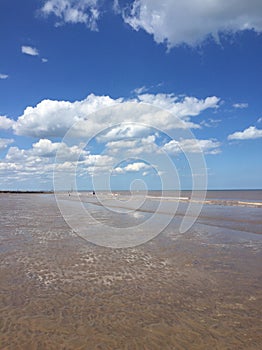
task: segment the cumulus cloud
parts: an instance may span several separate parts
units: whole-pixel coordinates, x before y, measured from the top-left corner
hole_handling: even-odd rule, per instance
[[[42,138],[51,137],[63,137],[69,128],[75,123],[75,135],[87,137],[91,137],[104,128],[107,128],[115,124],[119,124],[129,122],[134,124],[125,127],[117,126],[99,137],[104,139],[130,137],[143,133],[143,127],[138,124],[152,125],[157,128],[168,130],[179,128],[198,128],[199,125],[191,121],[191,118],[210,108],[214,109],[219,107],[219,98],[214,96],[203,99],[198,99],[194,97],[178,97],[172,94],[148,94],[140,95],[136,98],[130,101],[126,101],[121,98],[117,99],[113,99],[108,96],[98,96],[91,94],[85,100],[73,102],[65,101],[44,100],[34,107],[27,107],[22,115],[13,126],[15,134]],[[113,107],[109,109],[105,107]],[[154,106],[159,108],[152,108]]]
[[[154,40],[158,43],[166,43],[169,48],[185,43],[191,46],[197,45],[204,41],[208,36],[212,36],[215,40],[219,40],[219,34],[223,32],[228,33],[235,33],[243,30],[250,29],[258,32],[262,32],[262,2],[259,0],[211,0],[213,1],[179,0],[134,0],[132,5],[125,8],[122,11],[124,21],[137,31],[142,29],[153,36]]]
[[[49,179],[49,183],[51,184],[54,166],[54,164],[51,158],[43,157],[36,155],[30,148],[29,150],[21,149],[15,146],[9,148],[5,158],[1,159],[0,164],[0,171],[1,183],[13,187],[15,182],[25,181],[30,180],[30,185],[34,185],[36,183],[40,184],[43,179]]]
[[[243,109],[248,108],[248,103],[236,103],[232,105],[234,106],[232,107],[239,109]]]
[[[246,129],[243,131],[239,131],[229,135],[228,138],[230,140],[242,140],[255,139],[262,138],[262,130],[260,129],[258,129],[254,126],[250,126],[250,127]]]
[[[47,157],[54,157],[56,153],[60,146],[60,143],[52,143],[50,140],[46,139],[40,139],[38,142],[33,144],[33,148],[32,153],[36,155]]]
[[[178,135],[189,135],[187,128],[200,126],[191,120],[208,109],[215,109],[219,107],[219,98],[214,96],[201,99],[185,96],[176,96],[172,94],[142,94],[130,100],[121,99],[113,99],[108,96],[98,96],[91,94],[81,101],[70,102],[66,101],[43,100],[34,107],[28,107],[16,122],[4,116],[0,117],[0,128],[13,128],[14,133],[18,135],[35,137],[39,139],[28,149],[21,149],[17,147],[10,147],[4,159],[0,160],[0,169],[3,175],[22,176],[27,179],[31,176],[40,179],[48,177],[51,182],[54,165],[57,171],[71,173],[77,168],[77,176],[91,176],[113,171],[113,175],[140,171],[146,175],[152,172],[143,162],[139,161],[123,166],[116,166],[123,159],[143,159],[144,154],[151,165],[160,157],[164,149],[175,155],[179,149],[196,152],[195,143],[190,140],[180,140],[178,144],[169,143],[162,147],[166,140],[166,135],[162,135],[160,130],[174,132]],[[214,154],[218,152],[219,144],[212,140],[199,140],[198,144],[203,152]],[[93,141],[83,150],[84,143],[91,139]],[[50,141],[51,137],[63,139],[59,142]],[[64,137],[70,127],[72,131],[72,135]],[[99,150],[98,154],[91,153],[92,147]],[[96,148],[97,142],[101,144]]]
[[[124,167],[118,167],[114,168],[113,173],[118,174],[123,174],[129,172],[138,172],[142,170],[149,169],[150,167],[149,165],[143,162],[133,162],[135,163],[130,163],[128,164]]]
[[[86,25],[90,30],[97,31],[97,22],[99,18],[100,14],[99,7],[99,0],[46,0],[41,10],[42,13],[47,16],[52,15],[56,16],[59,21],[56,25],[60,25],[64,23],[71,23],[73,24],[78,23],[82,23]]]
[[[220,153],[220,144],[218,141],[212,140],[206,140],[188,139],[184,139],[179,141],[173,140],[172,140],[164,145],[163,149],[169,153],[171,154],[175,154],[183,152],[188,153],[200,153],[202,152],[206,154],[216,154]]]
[[[138,96],[139,101],[151,104],[157,107],[167,110],[179,118],[188,120],[190,117],[199,115],[203,111],[209,108],[218,108],[218,104],[220,100],[217,96],[208,97],[205,99],[198,99],[195,97],[189,97],[187,96],[181,99],[177,96],[173,94],[162,94],[160,93],[155,95],[153,94],[144,94]]]
[[[9,117],[4,116],[0,116],[0,129],[2,129],[6,130],[12,128],[14,126],[15,122],[14,120],[7,118]]]
[[[47,63],[48,61],[48,59],[47,58],[43,58],[41,59],[42,63]]]
[[[158,43],[165,43],[169,48],[186,43],[192,47],[201,43],[210,36],[218,42],[220,33],[234,33],[248,29],[258,32],[262,32],[262,21],[261,17],[262,5],[260,0],[218,0],[206,1],[186,0],[182,1],[178,0],[144,0],[122,1],[121,6],[118,0],[112,1],[112,9],[116,15],[122,15],[124,22],[131,26],[136,31],[142,29],[153,36],[154,40]],[[68,23],[74,24],[79,23],[85,24],[89,29],[94,31],[98,30],[98,21],[102,13],[101,6],[102,2],[98,0],[45,0],[40,12],[46,16],[53,16],[57,19],[56,26],[58,26]]]
[[[56,155],[58,151],[59,156],[59,160],[60,162],[65,160],[70,161],[76,161],[88,155],[86,151],[82,150],[82,148],[76,145],[70,147],[63,142],[57,142],[53,143],[48,139],[41,139],[36,143],[32,144],[32,149],[29,151],[32,155],[37,156],[51,158],[56,156]]]
[[[100,129],[99,121],[93,120],[91,119],[86,122],[87,116],[100,109],[111,106],[119,102],[118,100],[114,100],[107,96],[96,96],[92,94],[82,101],[71,102],[67,101],[43,100],[35,107],[27,107],[24,112],[23,115],[18,118],[17,122],[14,126],[14,130],[16,134],[21,135],[37,137],[49,137],[51,136],[60,137],[64,136],[68,129],[76,122],[83,121],[83,127],[87,127],[86,134],[87,136],[92,134],[98,129]],[[79,130],[79,133],[84,132],[83,130]],[[79,127],[82,129],[80,124]]]
[[[54,168],[58,172],[75,172],[78,176],[98,174],[112,169],[114,161],[112,157],[108,155],[92,154],[82,148],[82,145],[77,145],[69,146],[63,142],[53,142],[48,139],[40,139],[39,141],[33,144],[31,148],[27,149],[21,149],[16,146],[9,148],[7,154],[0,162],[0,176],[3,175],[9,174],[10,178],[16,176],[25,178],[36,177],[42,178],[47,177],[52,180]],[[14,140],[4,139],[0,139],[0,148],[4,149]]]
[[[6,74],[0,74],[0,79],[7,79],[8,77],[8,75]]]
[[[7,148],[7,146],[8,146],[14,142],[14,141],[15,140],[11,139],[0,138],[0,151],[1,151]]]
[[[172,140],[166,143],[161,142],[161,137],[158,138],[154,135],[150,135],[142,138],[111,141],[106,144],[106,149],[107,153],[113,156],[121,158],[122,154],[129,158],[142,156],[145,155],[155,155],[155,156],[163,154],[163,151],[168,153],[171,155],[175,155],[182,152],[189,153],[195,153],[216,154],[220,153],[220,142],[210,139],[188,139]]]
[[[21,48],[21,52],[28,55],[33,56],[38,56],[39,54],[38,50],[37,49],[30,46],[22,46]]]
[[[87,151],[82,150],[82,148],[76,145],[72,146],[71,147],[62,142],[53,142],[48,139],[40,139],[38,142],[34,143],[30,149],[20,149],[17,147],[11,147],[8,152],[6,156],[6,160],[10,162],[13,161],[18,162],[22,162],[30,160],[36,163],[43,162],[45,163],[49,161],[53,163],[56,156],[57,152],[59,152],[59,160],[60,162],[65,160],[69,161],[73,161],[78,160],[81,153],[84,157],[88,156]]]
[[[124,139],[115,141],[111,141],[107,143],[106,144],[106,150],[108,154],[115,156],[121,157],[121,154],[124,154],[125,157],[130,157],[139,156],[147,154],[151,154],[158,153],[160,149],[158,145],[155,143],[156,139],[155,135],[148,135],[150,136],[133,139]]]
[[[123,123],[114,127],[110,128],[103,133],[98,135],[96,139],[100,142],[105,142],[111,140],[123,140],[136,137],[142,137],[147,131],[147,127],[143,125],[135,124],[131,123],[129,124]]]

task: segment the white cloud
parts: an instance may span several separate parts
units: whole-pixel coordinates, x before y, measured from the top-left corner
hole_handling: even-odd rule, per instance
[[[146,85],[139,87],[138,87],[131,91],[133,93],[137,95],[140,95],[145,93],[153,89],[155,89],[161,87],[163,85],[163,81],[162,83],[155,84],[148,86],[144,86]]]
[[[0,151],[1,151],[7,148],[7,146],[13,143],[15,141],[12,139],[8,139],[0,138]]]
[[[47,179],[51,185],[54,169],[59,173],[69,172],[73,174],[76,171],[77,176],[86,176],[108,171],[113,168],[113,158],[107,155],[91,154],[87,151],[82,149],[82,145],[77,145],[69,146],[64,143],[54,142],[54,143],[47,139],[40,139],[38,142],[34,143],[30,149],[20,149],[17,147],[10,147],[5,157],[0,160],[0,175],[4,180],[7,176],[11,185],[13,179],[18,180],[38,179],[37,182]],[[0,148],[4,149],[14,140],[0,139]],[[57,159],[56,155],[60,156]]]
[[[65,23],[82,23],[86,25],[90,29],[94,31],[97,30],[97,22],[99,18],[100,14],[98,0],[46,0],[41,10],[42,13],[47,16],[51,15],[55,15],[60,21],[55,25],[59,25]]]
[[[121,158],[121,154],[122,154],[126,157],[131,157],[143,155],[147,154],[151,154],[158,153],[160,148],[156,145],[155,141],[156,139],[155,135],[150,135],[146,137],[142,137],[134,139],[124,139],[116,141],[111,141],[106,144],[106,148],[108,153],[111,155]]]
[[[207,1],[185,0],[134,0],[131,7],[123,9],[123,20],[136,30],[142,29],[153,36],[156,43],[166,43],[169,48],[185,43],[191,46],[198,45],[211,35],[215,40],[219,40],[219,34],[222,32],[229,34],[248,29],[252,29],[258,32],[262,32],[262,2],[259,0],[217,0]]]
[[[30,151],[32,155],[37,156],[50,158],[54,158],[58,152],[60,162],[65,160],[70,161],[76,161],[81,160],[89,154],[86,151],[82,150],[82,148],[76,145],[70,147],[68,146],[63,142],[57,142],[53,143],[48,139],[41,139],[36,143],[32,144],[32,148]]]
[[[113,173],[118,174],[124,174],[130,172],[138,172],[142,170],[149,169],[150,167],[149,165],[143,162],[134,162],[129,164],[124,167],[118,167],[114,168]]]
[[[164,150],[171,154],[175,154],[183,152],[188,153],[198,153],[202,152],[206,154],[216,154],[220,153],[220,144],[218,141],[212,140],[207,140],[187,139],[183,139],[185,140],[175,141],[177,140],[172,140],[163,146]]]
[[[106,144],[106,146],[108,149],[112,149],[112,150],[129,148],[132,149],[139,147],[141,145],[143,145],[154,144],[154,143],[156,139],[155,135],[149,135],[149,136],[142,138],[132,139],[132,135],[131,138],[131,140],[126,139],[115,141],[111,141]]]
[[[153,94],[147,94],[139,95],[138,98],[141,102],[148,103],[160,108],[170,111],[171,113],[175,115],[179,118],[184,118],[188,119],[188,117],[195,116],[199,115],[199,113],[206,109],[211,108],[218,108],[218,104],[220,99],[215,96],[209,97],[205,99],[198,99],[194,97],[189,97],[187,96],[181,99],[177,96],[173,94],[162,94],[160,93],[155,95]]]
[[[243,109],[248,108],[248,103],[236,103],[232,105],[234,106],[232,107],[239,109]]]
[[[138,95],[139,95],[149,90],[148,89],[146,86],[141,86],[143,87],[139,87],[133,90],[132,92]]]
[[[91,176],[108,172],[122,159],[132,158],[145,159],[140,155],[144,155],[154,163],[155,159],[161,155],[162,138],[156,130],[146,125],[150,125],[163,130],[174,130],[178,128],[199,127],[199,125],[192,122],[190,119],[209,108],[217,108],[219,104],[219,98],[213,96],[201,100],[194,97],[177,96],[170,94],[145,94],[126,102],[123,98],[113,99],[108,96],[96,96],[92,94],[83,100],[76,102],[44,100],[34,107],[27,107],[22,115],[15,121],[3,116],[0,119],[0,126],[7,128],[12,127],[15,133],[19,135],[36,137],[40,140],[35,142],[30,149],[20,149],[16,147],[10,147],[5,158],[0,161],[0,169],[3,177],[8,176],[11,180],[15,177],[26,179],[33,178],[39,181],[47,178],[51,182],[55,159],[58,151],[57,166],[57,172],[72,172],[76,169],[79,176]],[[82,149],[83,144],[71,145],[75,140],[70,138],[70,146],[64,142],[53,142],[47,137],[64,137],[66,131],[74,125],[72,129],[79,143],[79,136],[85,142],[94,136],[96,142],[105,143],[100,150],[99,154],[92,154],[88,151]],[[146,176],[152,172],[145,163],[138,161],[123,167],[117,166],[113,174],[129,173],[140,171]],[[211,140],[200,140],[199,143],[205,153],[217,153],[219,145]],[[185,140],[180,142],[180,146],[187,150],[194,150],[195,144]],[[175,146],[171,144],[165,146],[168,151],[177,152]],[[101,134],[96,134],[103,129],[105,129]]]
[[[39,53],[37,49],[30,46],[22,46],[21,49],[22,53],[33,56],[38,56],[39,54]]]
[[[8,77],[8,75],[6,74],[0,74],[0,79],[7,79]]]
[[[148,168],[150,166],[142,162],[136,162],[134,163],[129,164],[124,168],[126,172],[137,172]]]
[[[47,139],[40,139],[38,142],[34,143],[30,149],[20,149],[17,147],[11,147],[8,152],[6,156],[6,160],[10,162],[10,161],[21,162],[28,161],[29,159],[35,163],[43,162],[45,163],[50,161],[53,163],[56,156],[57,152],[59,152],[59,162],[63,162],[64,160],[71,161],[77,161],[82,154],[82,159],[89,155],[87,151],[82,150],[80,146],[75,145],[70,147],[62,142],[53,142]]]
[[[123,154],[127,157],[141,156],[147,154],[153,155],[162,154],[162,150],[170,154],[177,154],[182,152],[191,153],[195,153],[216,154],[220,153],[220,142],[210,139],[205,139],[201,140],[197,139],[182,139],[178,141],[172,140],[168,142],[163,145],[157,145],[155,135],[149,135],[148,137],[140,138],[132,140],[125,140],[111,141],[106,144],[107,152],[111,155],[118,157]]]
[[[228,138],[230,140],[244,140],[253,139],[262,138],[262,130],[257,128],[253,126],[250,126],[250,127],[246,129],[243,131],[239,131],[229,135]]]
[[[14,126],[15,122],[14,120],[10,119],[5,116],[0,116],[0,129],[2,129],[6,130],[12,128]]]
[[[256,121],[259,123],[261,123],[262,121],[262,117],[261,117]]]
[[[143,135],[144,127],[138,124],[152,125],[157,128],[168,130],[179,128],[199,128],[198,124],[192,122],[190,118],[199,114],[209,108],[218,108],[220,99],[214,96],[203,99],[198,99],[194,97],[186,97],[180,98],[171,94],[147,94],[141,95],[137,98],[130,101],[125,101],[121,98],[115,100],[107,96],[96,96],[92,94],[83,100],[74,102],[64,101],[43,100],[35,107],[27,107],[22,115],[13,126],[15,134],[43,138],[52,136],[57,137],[63,137],[67,131],[74,123],[78,122],[75,135],[87,137],[95,136],[97,132],[103,128],[107,128],[113,125],[125,122],[134,123],[129,126],[117,126],[103,135],[100,135],[100,139],[108,140],[117,138],[130,137],[137,135]],[[158,107],[163,109],[152,108],[152,105]],[[113,108],[114,104],[118,108]],[[108,109],[105,107],[112,107]]]
[[[133,138],[138,137],[142,137],[147,131],[147,127],[142,125],[136,124],[121,124],[117,126],[110,128],[107,132],[103,133],[96,138],[100,142],[105,142],[109,140],[119,140]]]
[[[43,58],[41,59],[42,63],[47,63],[48,61],[48,59],[47,58]]]
[[[21,135],[33,136],[35,137],[64,136],[68,129],[76,122],[83,121],[83,127],[88,127],[87,131],[82,129],[80,124],[80,128],[79,133],[86,131],[86,135],[92,135],[95,131],[100,129],[100,121],[93,120],[91,119],[86,122],[88,115],[100,109],[111,106],[119,102],[118,100],[114,100],[107,96],[96,96],[92,94],[85,99],[86,100],[73,102],[65,101],[43,100],[35,107],[27,107],[25,110],[23,115],[18,118],[17,122],[14,126],[14,130],[16,134]]]
[[[200,125],[207,127],[217,127],[218,125],[222,120],[218,119],[209,118],[206,120],[202,120],[200,123]]]
[[[34,185],[35,181],[39,183],[44,179],[49,179],[50,184],[51,184],[54,166],[53,158],[42,157],[34,153],[33,149],[24,150],[17,147],[10,147],[4,159],[1,159],[0,164],[0,173],[1,181],[5,181],[6,178],[9,186],[13,187],[14,182],[18,182],[28,180],[32,181],[33,178],[34,180],[30,185]]]
[[[61,144],[59,143],[52,143],[50,140],[46,139],[41,139],[36,143],[32,144],[33,148],[32,153],[39,156],[50,157],[54,157]]]
[[[113,3],[113,10],[115,13],[116,14],[121,14],[121,9],[119,4],[119,0],[114,0]]]

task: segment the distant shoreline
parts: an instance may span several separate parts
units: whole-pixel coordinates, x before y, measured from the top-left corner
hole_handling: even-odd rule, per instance
[[[75,192],[77,191],[65,190],[58,191],[48,190],[0,190],[0,194],[3,193],[25,194],[53,194],[56,192]],[[254,189],[249,189],[245,188],[247,189],[216,189],[198,190],[194,190],[194,192],[200,192],[204,191],[208,192],[217,191],[217,192],[232,191],[236,192],[239,191],[262,191],[262,188]],[[170,190],[148,190],[148,192],[169,192],[173,191],[186,192],[192,192],[192,189],[185,189],[181,190],[174,189]],[[99,190],[96,192],[130,192],[130,190],[114,190],[110,191],[106,190]],[[91,192],[94,190],[78,190],[77,192],[82,193],[87,192]],[[136,191],[139,192],[144,192],[142,191]]]
[[[55,192],[53,191],[31,191],[29,190],[30,191],[15,190],[17,191],[13,190],[0,190],[0,195],[1,193],[4,194],[52,194]]]

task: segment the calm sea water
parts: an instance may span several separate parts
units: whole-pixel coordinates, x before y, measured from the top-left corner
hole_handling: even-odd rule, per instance
[[[152,191],[145,193],[121,191],[112,193],[104,192],[99,192],[94,196],[90,193],[82,193],[79,195],[72,193],[69,197],[66,193],[62,198],[62,202],[64,207],[71,206],[68,210],[70,218],[73,209],[78,214],[78,209],[74,206],[74,202],[80,200],[94,220],[92,224],[95,230],[101,229],[94,224],[97,222],[103,223],[113,228],[135,228],[147,221],[154,215],[157,215],[157,220],[152,220],[153,226],[147,225],[146,230],[156,229],[156,226],[163,227],[162,222],[167,221],[167,216],[170,216],[170,227],[173,232],[180,232],[181,224],[185,216],[192,222],[193,227],[201,233],[204,231],[196,225],[205,225],[210,233],[215,232],[217,228],[221,231],[234,230],[234,232],[243,233],[262,234],[262,190],[246,190],[244,191],[207,191],[205,201],[200,201],[188,191],[182,191],[179,193],[175,191]],[[83,214],[80,214],[77,220],[73,219],[77,226]],[[193,208],[190,208],[190,198],[195,198],[193,202]]]
[[[255,189],[253,190],[207,190],[204,197],[208,200],[217,200],[229,201],[262,202],[262,189]],[[174,191],[170,190],[166,191],[156,190],[149,190],[146,194],[151,197],[183,197],[192,198],[192,191],[188,190]],[[128,191],[116,190],[111,192],[114,194],[123,195],[128,195],[132,194]],[[205,192],[201,191],[195,191],[194,194],[196,196],[201,195]],[[140,195],[144,195],[146,192],[140,192],[136,191],[138,192],[133,192],[133,194]],[[92,194],[88,191],[83,191],[79,193],[83,193]],[[105,194],[109,192],[100,191],[99,193],[103,193]]]
[[[239,201],[262,202],[262,190],[210,190],[206,191],[206,199],[213,200],[218,200]],[[150,196],[154,196],[175,197],[177,196],[179,192],[175,191],[149,191],[148,194]],[[180,196],[183,197],[189,197],[189,199],[192,195],[192,192],[187,190],[183,190],[181,191],[180,192]],[[197,194],[198,191],[194,192]]]

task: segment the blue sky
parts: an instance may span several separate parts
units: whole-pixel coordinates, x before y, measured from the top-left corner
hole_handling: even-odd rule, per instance
[[[0,189],[53,189],[53,169],[64,175],[64,186],[72,187],[72,174],[75,170],[79,189],[92,188],[94,176],[105,178],[110,172],[112,188],[128,188],[134,179],[141,179],[149,189],[158,189],[165,182],[164,188],[191,188],[192,176],[205,177],[202,160],[204,155],[209,189],[240,188],[262,188],[262,104],[261,100],[262,60],[262,5],[261,1],[233,0],[196,1],[158,0],[114,1],[92,0],[32,0],[22,1],[2,0],[0,4],[0,41],[1,45],[0,66]],[[156,154],[168,157],[174,162],[180,183],[175,180],[176,176],[166,170],[164,162]],[[192,154],[200,169],[193,169],[189,161]],[[72,131],[73,137],[64,137],[68,129]],[[61,157],[54,160],[59,149]]]

